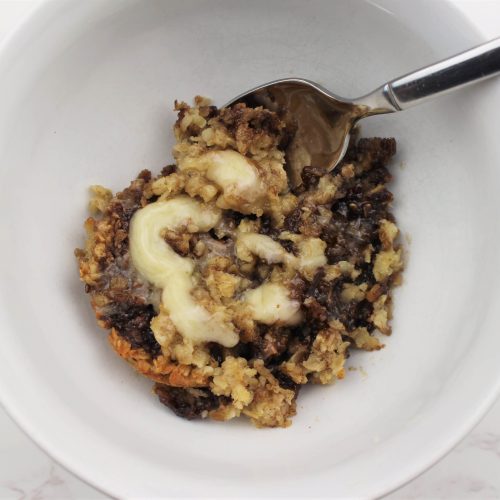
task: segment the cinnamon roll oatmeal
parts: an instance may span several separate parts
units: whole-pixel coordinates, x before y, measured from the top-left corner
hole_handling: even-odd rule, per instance
[[[85,248],[76,250],[80,272],[99,325],[109,331],[110,346],[139,372],[155,382],[154,390],[160,401],[182,417],[227,420],[246,414],[257,427],[287,427],[296,411],[296,400],[301,384],[329,384],[344,377],[344,365],[350,349],[375,350],[384,347],[379,336],[391,334],[391,290],[400,282],[403,265],[397,227],[390,209],[393,196],[386,187],[392,176],[386,168],[396,150],[395,139],[353,138],[343,162],[330,174],[319,165],[303,168],[301,186],[291,189],[286,171],[285,149],[293,134],[277,114],[262,108],[249,108],[240,103],[220,110],[197,96],[194,107],[176,102],[174,165],[166,166],[157,177],[145,170],[124,190],[115,194],[100,186],[92,186],[91,216],[85,223],[87,238]]]

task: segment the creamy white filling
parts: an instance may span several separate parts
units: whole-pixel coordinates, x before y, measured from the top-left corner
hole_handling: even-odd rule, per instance
[[[298,268],[304,271],[312,272],[321,267],[327,265],[327,259],[325,255],[326,246],[326,242],[325,242],[319,238],[303,238],[297,242],[298,252],[299,253]]]
[[[221,208],[230,208],[245,213],[258,213],[262,212],[267,190],[256,167],[249,159],[234,150],[224,150],[222,151],[210,151],[198,157],[187,157],[179,162],[179,171],[194,170],[203,172],[206,178],[219,186],[223,193],[217,202]]]
[[[193,279],[194,263],[191,259],[179,256],[162,237],[162,233],[165,229],[174,230],[188,226],[196,226],[196,230],[204,232],[213,228],[220,221],[221,213],[219,209],[205,205],[187,196],[181,196],[167,201],[153,203],[137,211],[131,220],[129,236],[131,258],[135,267],[144,278],[162,290],[162,302],[176,328],[185,337],[196,343],[213,341],[230,348],[237,344],[239,338],[232,324],[210,313],[193,299],[191,293],[194,287]]]
[[[251,261],[252,254],[266,260],[269,264],[289,262],[292,263],[297,259],[292,255],[287,253],[280,243],[265,235],[254,233],[240,233],[237,238],[236,247],[237,255],[240,260],[247,261]]]
[[[237,237],[236,246],[237,254],[240,259],[246,261],[250,261],[252,254],[257,256],[271,264],[276,263],[282,263],[295,269],[306,271],[313,271],[322,266],[326,265],[327,261],[325,254],[326,243],[318,238],[308,238],[293,234],[293,238],[296,242],[299,252],[298,257],[286,251],[280,243],[265,235],[254,233],[240,232]]]
[[[249,290],[244,294],[244,300],[251,310],[253,319],[265,324],[273,324],[278,322],[282,324],[291,325],[298,324],[302,318],[300,311],[300,302],[290,299],[288,289],[282,285],[275,283],[266,283],[256,288]]]

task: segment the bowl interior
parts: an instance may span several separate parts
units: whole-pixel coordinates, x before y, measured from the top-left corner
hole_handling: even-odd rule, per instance
[[[492,400],[500,378],[493,354],[500,346],[493,318],[499,295],[497,286],[499,241],[496,193],[500,184],[498,122],[493,109],[500,104],[499,82],[490,82],[400,114],[369,119],[362,126],[363,135],[395,136],[400,147],[394,166],[395,214],[405,235],[408,260],[404,286],[397,291],[392,335],[381,352],[351,356],[346,379],[332,387],[309,387],[299,395],[298,416],[287,430],[256,430],[247,422],[189,422],[176,418],[150,394],[151,383],[137,375],[108,348],[105,332],[98,330],[78,276],[72,249],[83,244],[88,186],[96,183],[120,190],[144,167],[156,172],[171,160],[174,99],[189,100],[196,94],[210,96],[219,105],[246,89],[276,78],[295,76],[315,80],[339,95],[353,97],[367,92],[389,79],[478,42],[475,34],[447,3],[432,3],[432,10],[419,2],[240,1],[216,0],[209,2],[173,1],[52,3],[39,10],[0,55],[0,90],[5,100],[0,118],[0,211],[2,215],[0,340],[0,389],[5,405],[32,436],[65,465],[99,487],[117,496],[191,495],[333,495],[374,496],[389,491],[428,466],[458,440]]]

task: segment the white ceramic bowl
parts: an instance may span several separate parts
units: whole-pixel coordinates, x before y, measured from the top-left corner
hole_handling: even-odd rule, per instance
[[[500,184],[499,81],[493,81],[404,113],[367,120],[364,133],[396,137],[400,146],[395,171],[396,216],[411,240],[404,285],[397,293],[393,335],[382,352],[354,355],[349,365],[364,367],[333,387],[314,387],[301,393],[293,426],[285,430],[256,430],[247,422],[189,422],[175,417],[150,394],[151,383],[133,373],[108,347],[105,333],[98,329],[78,278],[73,248],[82,244],[88,184],[100,183],[118,190],[144,167],[157,171],[169,161],[172,142],[173,100],[208,94],[220,104],[249,87],[276,78],[299,75],[319,82],[341,95],[354,96],[367,92],[385,80],[475,44],[481,40],[462,17],[445,2],[351,1],[172,1],[107,2],[49,3],[38,10],[0,51],[0,212],[1,216],[0,277],[0,395],[7,409],[31,437],[65,466],[102,490],[119,497],[194,496],[335,496],[376,497],[400,485],[434,463],[471,428],[494,400],[500,385],[498,318],[499,235],[498,190]]]

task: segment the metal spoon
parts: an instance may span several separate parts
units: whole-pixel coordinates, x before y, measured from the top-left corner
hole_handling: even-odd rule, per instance
[[[294,136],[287,149],[287,163],[292,185],[297,186],[302,183],[301,174],[305,166],[321,167],[330,171],[342,160],[349,142],[350,131],[359,120],[372,115],[390,113],[403,110],[455,89],[492,77],[500,73],[500,37],[469,50],[386,83],[372,92],[360,98],[348,99],[337,96],[316,83],[305,79],[289,78],[269,82],[244,93],[227,103],[226,107],[239,102],[252,106],[261,105],[280,114],[295,132]]]

